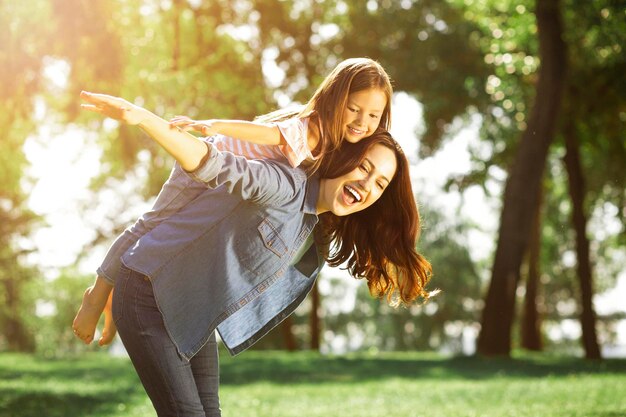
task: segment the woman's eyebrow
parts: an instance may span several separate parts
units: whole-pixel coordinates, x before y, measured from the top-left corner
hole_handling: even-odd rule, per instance
[[[369,163],[370,167],[371,165],[372,170],[376,170],[376,167],[369,158],[365,157],[364,160]],[[390,181],[386,176],[382,175],[381,174],[381,178],[387,182],[388,183],[390,183]]]

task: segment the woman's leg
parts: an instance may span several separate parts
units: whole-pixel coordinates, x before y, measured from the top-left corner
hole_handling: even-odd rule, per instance
[[[214,332],[208,341],[205,345],[190,361],[192,371],[196,384],[197,390],[204,408],[207,417],[220,417],[221,414],[218,391],[219,387],[219,367],[217,343]]]
[[[217,384],[205,380],[207,373],[194,370],[194,366],[179,356],[165,329],[160,311],[158,309],[153,295],[151,283],[141,274],[122,268],[118,277],[113,297],[113,316],[121,338],[143,385],[155,408],[159,417],[165,416],[190,417],[219,416],[219,406],[217,406],[217,414],[205,412],[200,393],[201,388],[203,398],[213,398],[209,403],[218,404],[217,393]],[[204,360],[200,359],[196,362],[204,364],[198,369],[206,369],[210,348],[205,347]],[[216,389],[209,395],[206,391]],[[198,382],[194,373],[198,373]],[[216,361],[214,367],[218,366]]]

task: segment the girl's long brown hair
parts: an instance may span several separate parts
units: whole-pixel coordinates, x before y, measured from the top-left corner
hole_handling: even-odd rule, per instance
[[[401,148],[388,132],[379,130],[371,136],[353,144],[346,141],[323,162],[318,172],[321,178],[337,178],[357,168],[364,158],[366,153],[372,146],[380,144],[394,151],[397,162],[396,173],[379,199],[369,207],[361,211],[345,216],[337,216],[329,212],[320,215],[320,225],[315,238],[325,250],[324,256],[330,266],[338,266],[347,261],[347,268],[353,277],[366,279],[371,295],[379,297],[386,297],[390,304],[395,305],[400,302],[407,304],[421,297],[426,300],[431,294],[425,288],[432,274],[431,264],[415,249],[420,230],[420,217],[411,186],[408,161]]]
[[[315,172],[320,166],[327,155],[339,147],[343,140],[344,127],[343,114],[348,102],[348,96],[353,93],[370,89],[380,89],[388,100],[381,116],[379,127],[388,130],[391,123],[391,102],[393,91],[389,76],[378,62],[368,58],[350,58],[339,63],[323,81],[311,98],[301,110],[281,110],[259,117],[259,121],[278,121],[293,117],[309,117],[317,122],[320,130],[319,142],[313,153],[321,156],[306,168],[311,172]]]

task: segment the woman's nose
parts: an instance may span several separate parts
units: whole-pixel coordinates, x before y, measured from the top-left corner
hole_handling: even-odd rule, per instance
[[[359,186],[363,191],[368,192],[370,191],[371,187],[371,178],[372,177],[368,176],[358,181]]]

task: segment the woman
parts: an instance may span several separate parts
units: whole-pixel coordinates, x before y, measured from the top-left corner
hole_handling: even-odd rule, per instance
[[[323,81],[306,105],[298,111],[279,110],[263,116],[252,122],[237,120],[214,120],[196,121],[184,116],[178,116],[170,121],[171,125],[200,131],[205,135],[212,134],[212,142],[218,149],[242,155],[249,159],[272,159],[288,162],[293,168],[302,164],[307,167],[307,172],[312,173],[320,166],[324,158],[344,140],[354,143],[374,133],[379,127],[388,128],[390,121],[390,103],[393,90],[388,76],[381,65],[369,58],[351,58],[340,62]],[[113,276],[120,268],[119,258],[136,240],[207,189],[203,185],[191,179],[181,169],[174,169],[170,177],[163,186],[151,210],[145,212],[132,228],[120,236],[110,248],[102,267],[98,270],[95,282],[84,292],[82,304],[72,324],[75,334],[86,343],[92,343],[98,321],[112,289]],[[107,344],[111,339],[114,333],[105,331],[111,327],[106,325],[98,344]],[[105,314],[105,322],[109,323],[110,314]],[[87,99],[90,95],[83,91],[82,96]]]
[[[430,278],[430,264],[414,250],[419,228],[419,217],[411,191],[406,158],[397,144],[387,132],[381,131],[355,144],[345,143],[328,158],[315,176],[307,178],[305,172],[274,161],[247,160],[218,150],[213,146],[181,131],[171,129],[167,122],[151,113],[120,98],[91,94],[86,108],[141,127],[177,159],[182,169],[214,191],[202,193],[182,209],[140,238],[121,258],[124,265],[117,274],[113,302],[113,316],[127,351],[159,415],[220,415],[217,394],[217,362],[213,333],[216,328],[231,354],[236,354],[246,349],[291,313],[311,289],[317,273],[326,259],[333,266],[347,261],[350,272],[356,277],[365,277],[372,294],[407,303],[430,294],[423,288]]]

